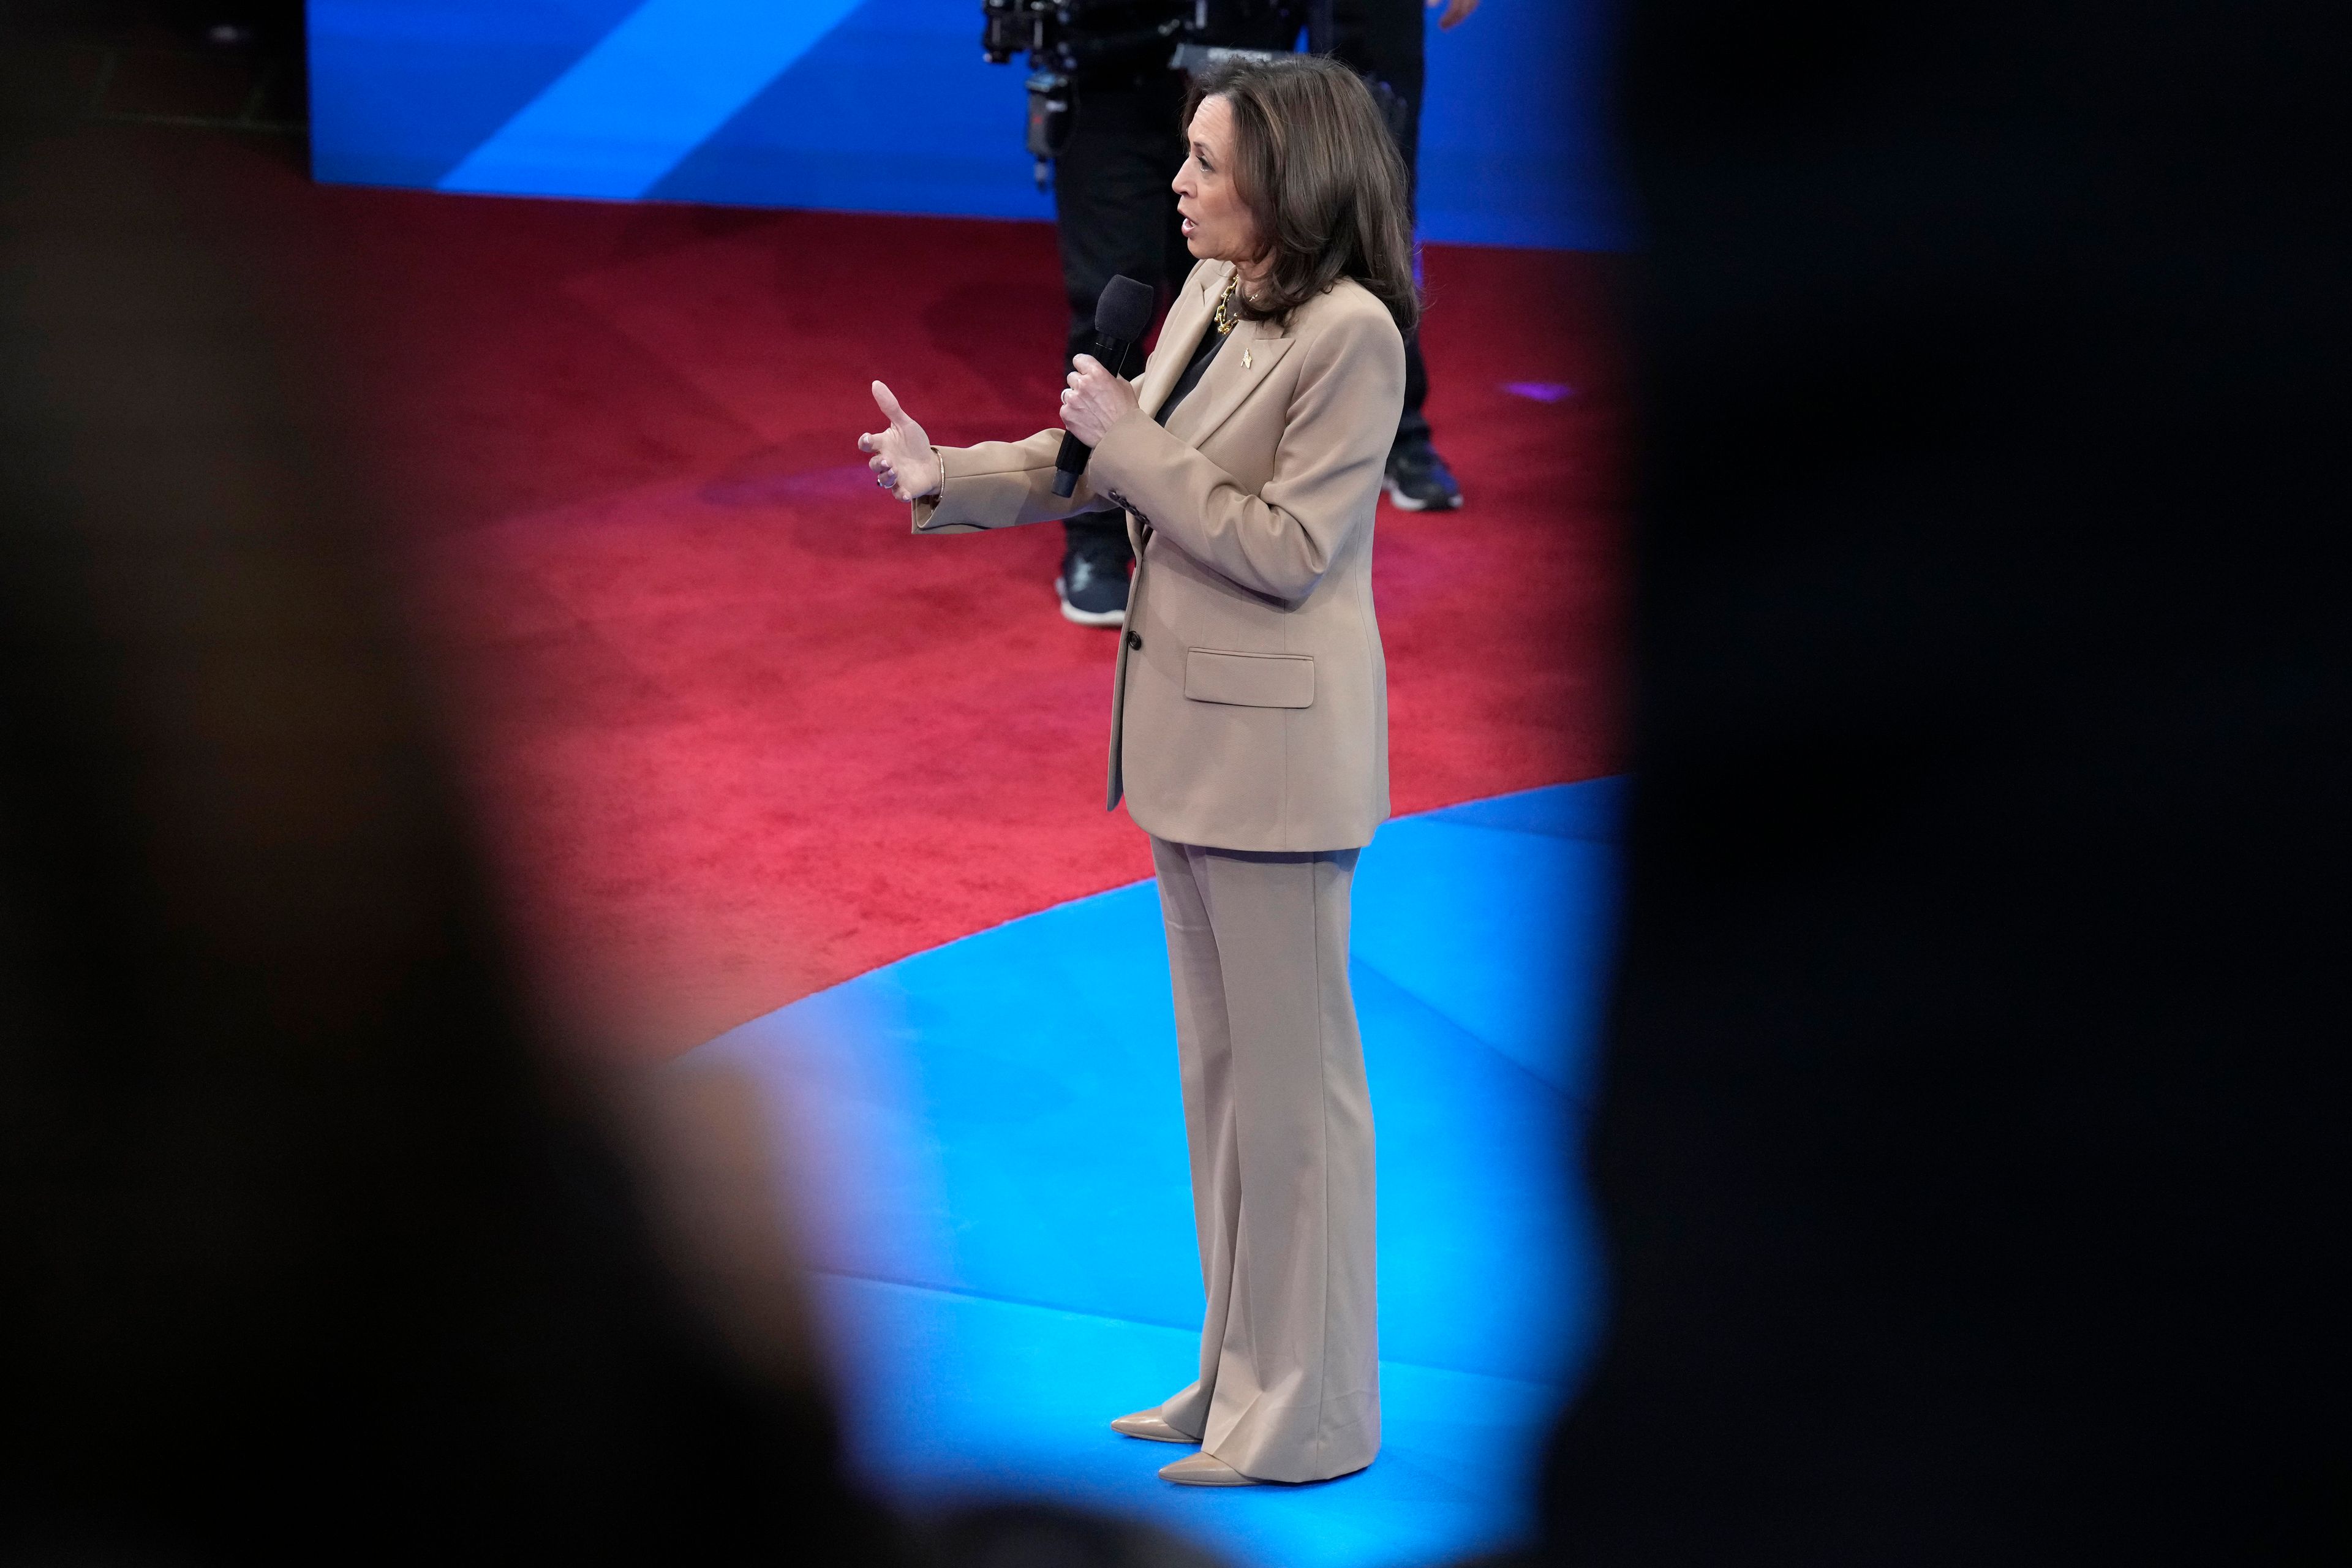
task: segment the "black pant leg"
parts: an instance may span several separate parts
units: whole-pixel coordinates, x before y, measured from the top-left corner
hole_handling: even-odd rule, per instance
[[[1409,181],[1409,197],[1417,202],[1418,133],[1425,76],[1425,21],[1422,0],[1342,0],[1335,8],[1334,56],[1362,74],[1386,85],[1403,104],[1399,142]],[[1406,392],[1397,438],[1400,443],[1428,440],[1431,430],[1423,412],[1428,387],[1427,372],[1416,332],[1406,339]]]
[[[1071,141],[1054,168],[1057,231],[1069,320],[1065,363],[1092,343],[1094,311],[1103,287],[1116,275],[1130,276],[1158,289],[1181,279],[1171,270],[1185,255],[1171,183],[1184,157],[1180,127],[1183,86],[1174,72],[1156,70],[1137,80],[1080,86],[1076,95],[1076,116]],[[1087,533],[1114,537],[1124,546],[1125,522],[1118,511],[1102,511],[1069,519],[1065,528],[1073,539]]]
[[[1422,0],[1342,0],[1335,8],[1336,35],[1332,55],[1364,76],[1386,84],[1402,101],[1405,110],[1400,131],[1400,148],[1411,180],[1416,177],[1419,120],[1423,94],[1425,69],[1425,22]]]
[[[1428,389],[1428,377],[1417,330],[1405,339],[1405,375],[1404,396],[1396,439],[1398,445],[1429,441],[1432,429],[1423,411]]]

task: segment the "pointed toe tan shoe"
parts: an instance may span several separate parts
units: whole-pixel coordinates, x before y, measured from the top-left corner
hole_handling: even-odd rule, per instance
[[[1159,1406],[1116,1418],[1110,1424],[1111,1429],[1124,1436],[1153,1441],[1175,1444],[1198,1444],[1200,1437],[1186,1435],[1171,1426],[1162,1416]]]
[[[1162,1479],[1180,1485],[1219,1487],[1253,1486],[1260,1483],[1205,1453],[1190,1456],[1161,1468],[1158,1473]]]

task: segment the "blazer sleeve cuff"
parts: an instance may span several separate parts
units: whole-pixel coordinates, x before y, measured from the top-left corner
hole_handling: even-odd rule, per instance
[[[1034,469],[1016,466],[1023,455],[1017,444],[991,444],[991,450],[934,447],[942,476],[938,494],[911,502],[912,531],[920,534],[964,533],[1017,524],[1031,497]]]
[[[1138,408],[1118,421],[1094,450],[1087,477],[1098,493],[1150,521],[1154,502],[1169,502],[1170,497],[1151,495],[1153,477],[1169,472],[1193,450]]]

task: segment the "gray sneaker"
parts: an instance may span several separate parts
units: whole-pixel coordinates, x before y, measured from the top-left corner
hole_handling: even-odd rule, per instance
[[[1063,617],[1077,625],[1109,627],[1124,626],[1129,590],[1129,552],[1118,538],[1097,539],[1089,537],[1071,540],[1055,584]]]
[[[1459,485],[1444,462],[1425,437],[1401,441],[1393,447],[1385,467],[1384,486],[1392,503],[1402,510],[1414,511],[1458,510],[1464,503]]]

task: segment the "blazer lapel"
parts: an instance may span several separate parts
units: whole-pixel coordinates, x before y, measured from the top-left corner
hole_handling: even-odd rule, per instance
[[[1165,322],[1150,364],[1138,389],[1141,407],[1149,415],[1156,416],[1210,324],[1215,291],[1204,284],[1178,297]],[[1215,279],[1215,288],[1222,288],[1222,278]]]
[[[1170,432],[1198,449],[1241,405],[1286,353],[1293,340],[1262,321],[1245,321],[1236,326],[1230,340],[1218,352],[1195,389],[1171,418]]]

